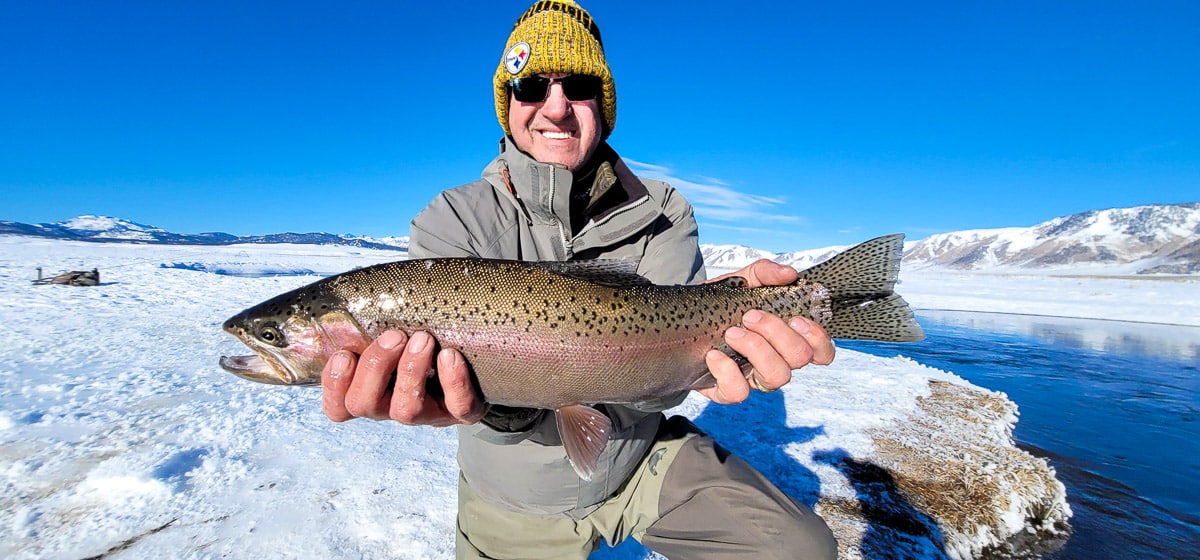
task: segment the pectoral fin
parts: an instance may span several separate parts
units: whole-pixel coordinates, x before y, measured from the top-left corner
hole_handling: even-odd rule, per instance
[[[348,311],[341,309],[335,309],[322,315],[316,320],[315,324],[321,336],[321,342],[324,350],[329,354],[344,349],[360,353],[371,343],[372,339]]]
[[[590,406],[576,404],[562,407],[555,411],[557,427],[569,460],[580,478],[589,482],[595,470],[597,461],[606,444],[611,427],[611,421],[606,416]]]

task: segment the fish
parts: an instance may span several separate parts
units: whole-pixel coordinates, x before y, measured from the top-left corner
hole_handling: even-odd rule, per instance
[[[633,404],[716,384],[706,366],[705,353],[714,348],[734,358],[748,376],[749,362],[724,342],[724,331],[739,324],[744,313],[755,308],[784,317],[805,316],[823,326],[832,338],[914,342],[924,335],[909,306],[896,291],[904,234],[892,234],[861,243],[799,273],[794,284],[751,288],[741,276],[696,285],[656,285],[636,273],[636,264],[621,260],[534,262],[471,258],[412,259],[374,265],[331,276],[252,306],[225,321],[223,328],[255,352],[247,356],[221,356],[222,369],[253,382],[289,385],[318,385],[327,360],[342,348],[359,354],[385,330],[428,331],[441,347],[457,349],[466,359],[477,389],[488,404],[553,410],[567,457],[580,478],[589,481],[612,428],[609,418],[592,406],[603,403]]]

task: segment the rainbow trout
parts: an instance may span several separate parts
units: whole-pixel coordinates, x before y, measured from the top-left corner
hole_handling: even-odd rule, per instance
[[[915,342],[924,336],[905,301],[894,292],[904,237],[899,234],[869,240],[800,273],[798,281],[788,286],[749,288],[741,277],[699,285],[656,286],[634,272],[634,263],[619,261],[522,262],[468,258],[419,259],[380,264],[329,277],[251,307],[226,321],[223,328],[255,351],[255,355],[220,358],[222,368],[253,382],[316,386],[328,358],[340,348],[360,352],[384,330],[428,331],[443,348],[456,348],[466,357],[483,398],[490,404],[554,409],[565,451],[580,477],[589,479],[611,427],[608,418],[589,405],[599,403],[635,403],[716,384],[703,359],[708,349],[722,350],[749,369],[744,359],[725,344],[723,334],[753,308],[785,317],[805,316],[824,326],[833,338]]]

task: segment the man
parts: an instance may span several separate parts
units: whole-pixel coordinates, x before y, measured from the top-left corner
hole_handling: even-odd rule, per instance
[[[613,544],[631,536],[670,558],[834,558],[837,547],[827,527],[812,511],[790,499],[746,463],[728,453],[684,418],[665,419],[661,411],[681,403],[684,394],[628,406],[598,405],[613,422],[612,434],[590,481],[581,480],[567,460],[552,415],[543,410],[487,407],[472,385],[467,364],[457,350],[440,349],[427,333],[387,332],[357,357],[347,352],[338,353],[323,373],[324,411],[334,422],[363,417],[414,425],[459,426],[459,504],[457,554],[459,558],[586,558],[602,537]],[[516,22],[494,78],[497,115],[505,134],[500,155],[485,168],[482,179],[442,193],[412,221],[410,252],[412,258],[468,256],[525,260],[612,258],[636,261],[638,273],[658,284],[695,283],[705,278],[691,206],[667,183],[637,178],[605,141],[616,125],[615,85],[604,56],[600,32],[590,15],[574,2],[540,1]],[[713,349],[705,359],[718,384],[700,392],[714,402],[728,404],[744,401],[752,388],[771,392],[790,381],[792,370],[810,363],[827,364],[833,360],[833,345],[821,327],[803,318],[785,319],[753,310],[724,335],[729,346],[747,358],[753,368],[748,378],[733,359]],[[796,280],[795,270],[763,260],[736,273],[755,285],[780,285]],[[426,390],[427,371],[435,368],[441,391]]]

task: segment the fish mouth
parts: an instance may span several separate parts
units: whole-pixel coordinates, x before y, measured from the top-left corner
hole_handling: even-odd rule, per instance
[[[248,355],[244,356],[222,356],[219,361],[220,367],[226,371],[244,379],[260,383],[280,385],[295,385],[294,376],[286,375],[281,375],[273,365],[259,355]],[[318,384],[316,382],[304,384]]]

